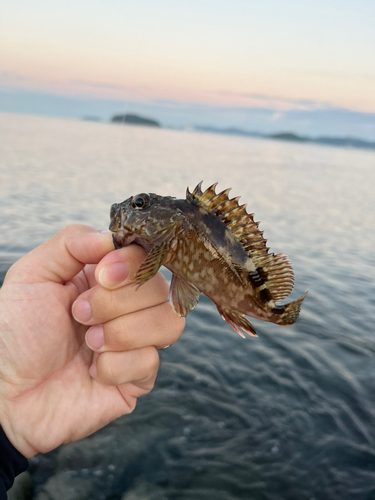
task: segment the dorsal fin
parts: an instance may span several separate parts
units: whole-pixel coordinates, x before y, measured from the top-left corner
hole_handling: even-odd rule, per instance
[[[230,188],[216,194],[215,190],[217,183],[213,184],[203,192],[201,188],[202,182],[200,182],[191,194],[187,188],[186,200],[197,205],[221,220],[244,247],[255,266],[261,288],[267,288],[270,299],[276,302],[282,300],[290,294],[294,285],[294,275],[290,260],[286,255],[269,253],[269,249],[266,244],[267,240],[263,238],[263,231],[259,231],[259,222],[254,221],[254,214],[248,214],[246,210],[246,204],[242,205],[238,203],[239,197],[230,199],[228,195]],[[250,279],[254,280],[254,272]]]
[[[189,188],[187,188],[186,193],[186,200],[190,202],[191,203],[200,201],[199,200],[203,193],[201,189],[201,186],[203,182],[202,180],[196,187],[192,193],[190,193]]]

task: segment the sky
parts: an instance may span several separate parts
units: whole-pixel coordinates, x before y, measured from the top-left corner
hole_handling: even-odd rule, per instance
[[[152,114],[166,125],[179,127],[196,125],[233,126],[262,132],[284,130],[288,126],[296,132],[315,134],[350,135],[375,140],[375,2],[371,0],[265,0],[258,2],[247,0],[89,0],[2,0],[0,7],[0,111],[78,117],[85,115],[97,115],[106,120],[114,113],[129,110]]]

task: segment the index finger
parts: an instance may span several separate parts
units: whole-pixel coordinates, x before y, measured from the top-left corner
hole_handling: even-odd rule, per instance
[[[27,283],[38,283],[48,281],[63,283],[69,281],[83,269],[86,264],[96,264],[107,254],[113,249],[113,244],[111,240],[110,235],[101,233],[100,231],[91,227],[78,224],[72,224],[62,229],[55,235],[30,252],[12,266],[8,272],[5,281],[14,283],[18,282]]]

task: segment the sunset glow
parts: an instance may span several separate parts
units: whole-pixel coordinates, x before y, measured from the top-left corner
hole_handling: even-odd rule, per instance
[[[265,108],[276,111],[339,108],[366,113],[375,113],[375,31],[372,26],[375,15],[375,3],[371,1],[318,1],[313,3],[294,0],[257,3],[240,0],[229,2],[212,0],[184,2],[144,0],[140,2],[114,0],[106,2],[82,0],[77,3],[54,0],[47,3],[37,0],[13,2],[5,0],[0,8],[0,90],[27,90],[67,96],[141,102],[168,101],[226,107]]]

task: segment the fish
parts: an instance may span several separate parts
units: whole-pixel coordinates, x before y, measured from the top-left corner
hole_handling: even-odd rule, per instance
[[[239,197],[229,198],[230,187],[216,194],[217,182],[202,192],[202,180],[192,192],[186,189],[186,200],[152,193],[140,193],[112,206],[110,210],[110,229],[116,249],[135,243],[143,247],[148,255],[134,276],[133,282],[138,288],[156,275],[160,267],[164,266],[172,272],[169,300],[177,315],[185,317],[198,303],[202,293],[212,300],[222,318],[243,338],[245,333],[251,336],[257,336],[255,329],[246,316],[284,326],[293,325],[297,319],[307,292],[296,300],[284,305],[278,305],[292,292],[294,285],[294,275],[290,259],[284,254],[270,253],[258,222],[254,222],[254,214],[247,213],[246,204],[239,205]]]

